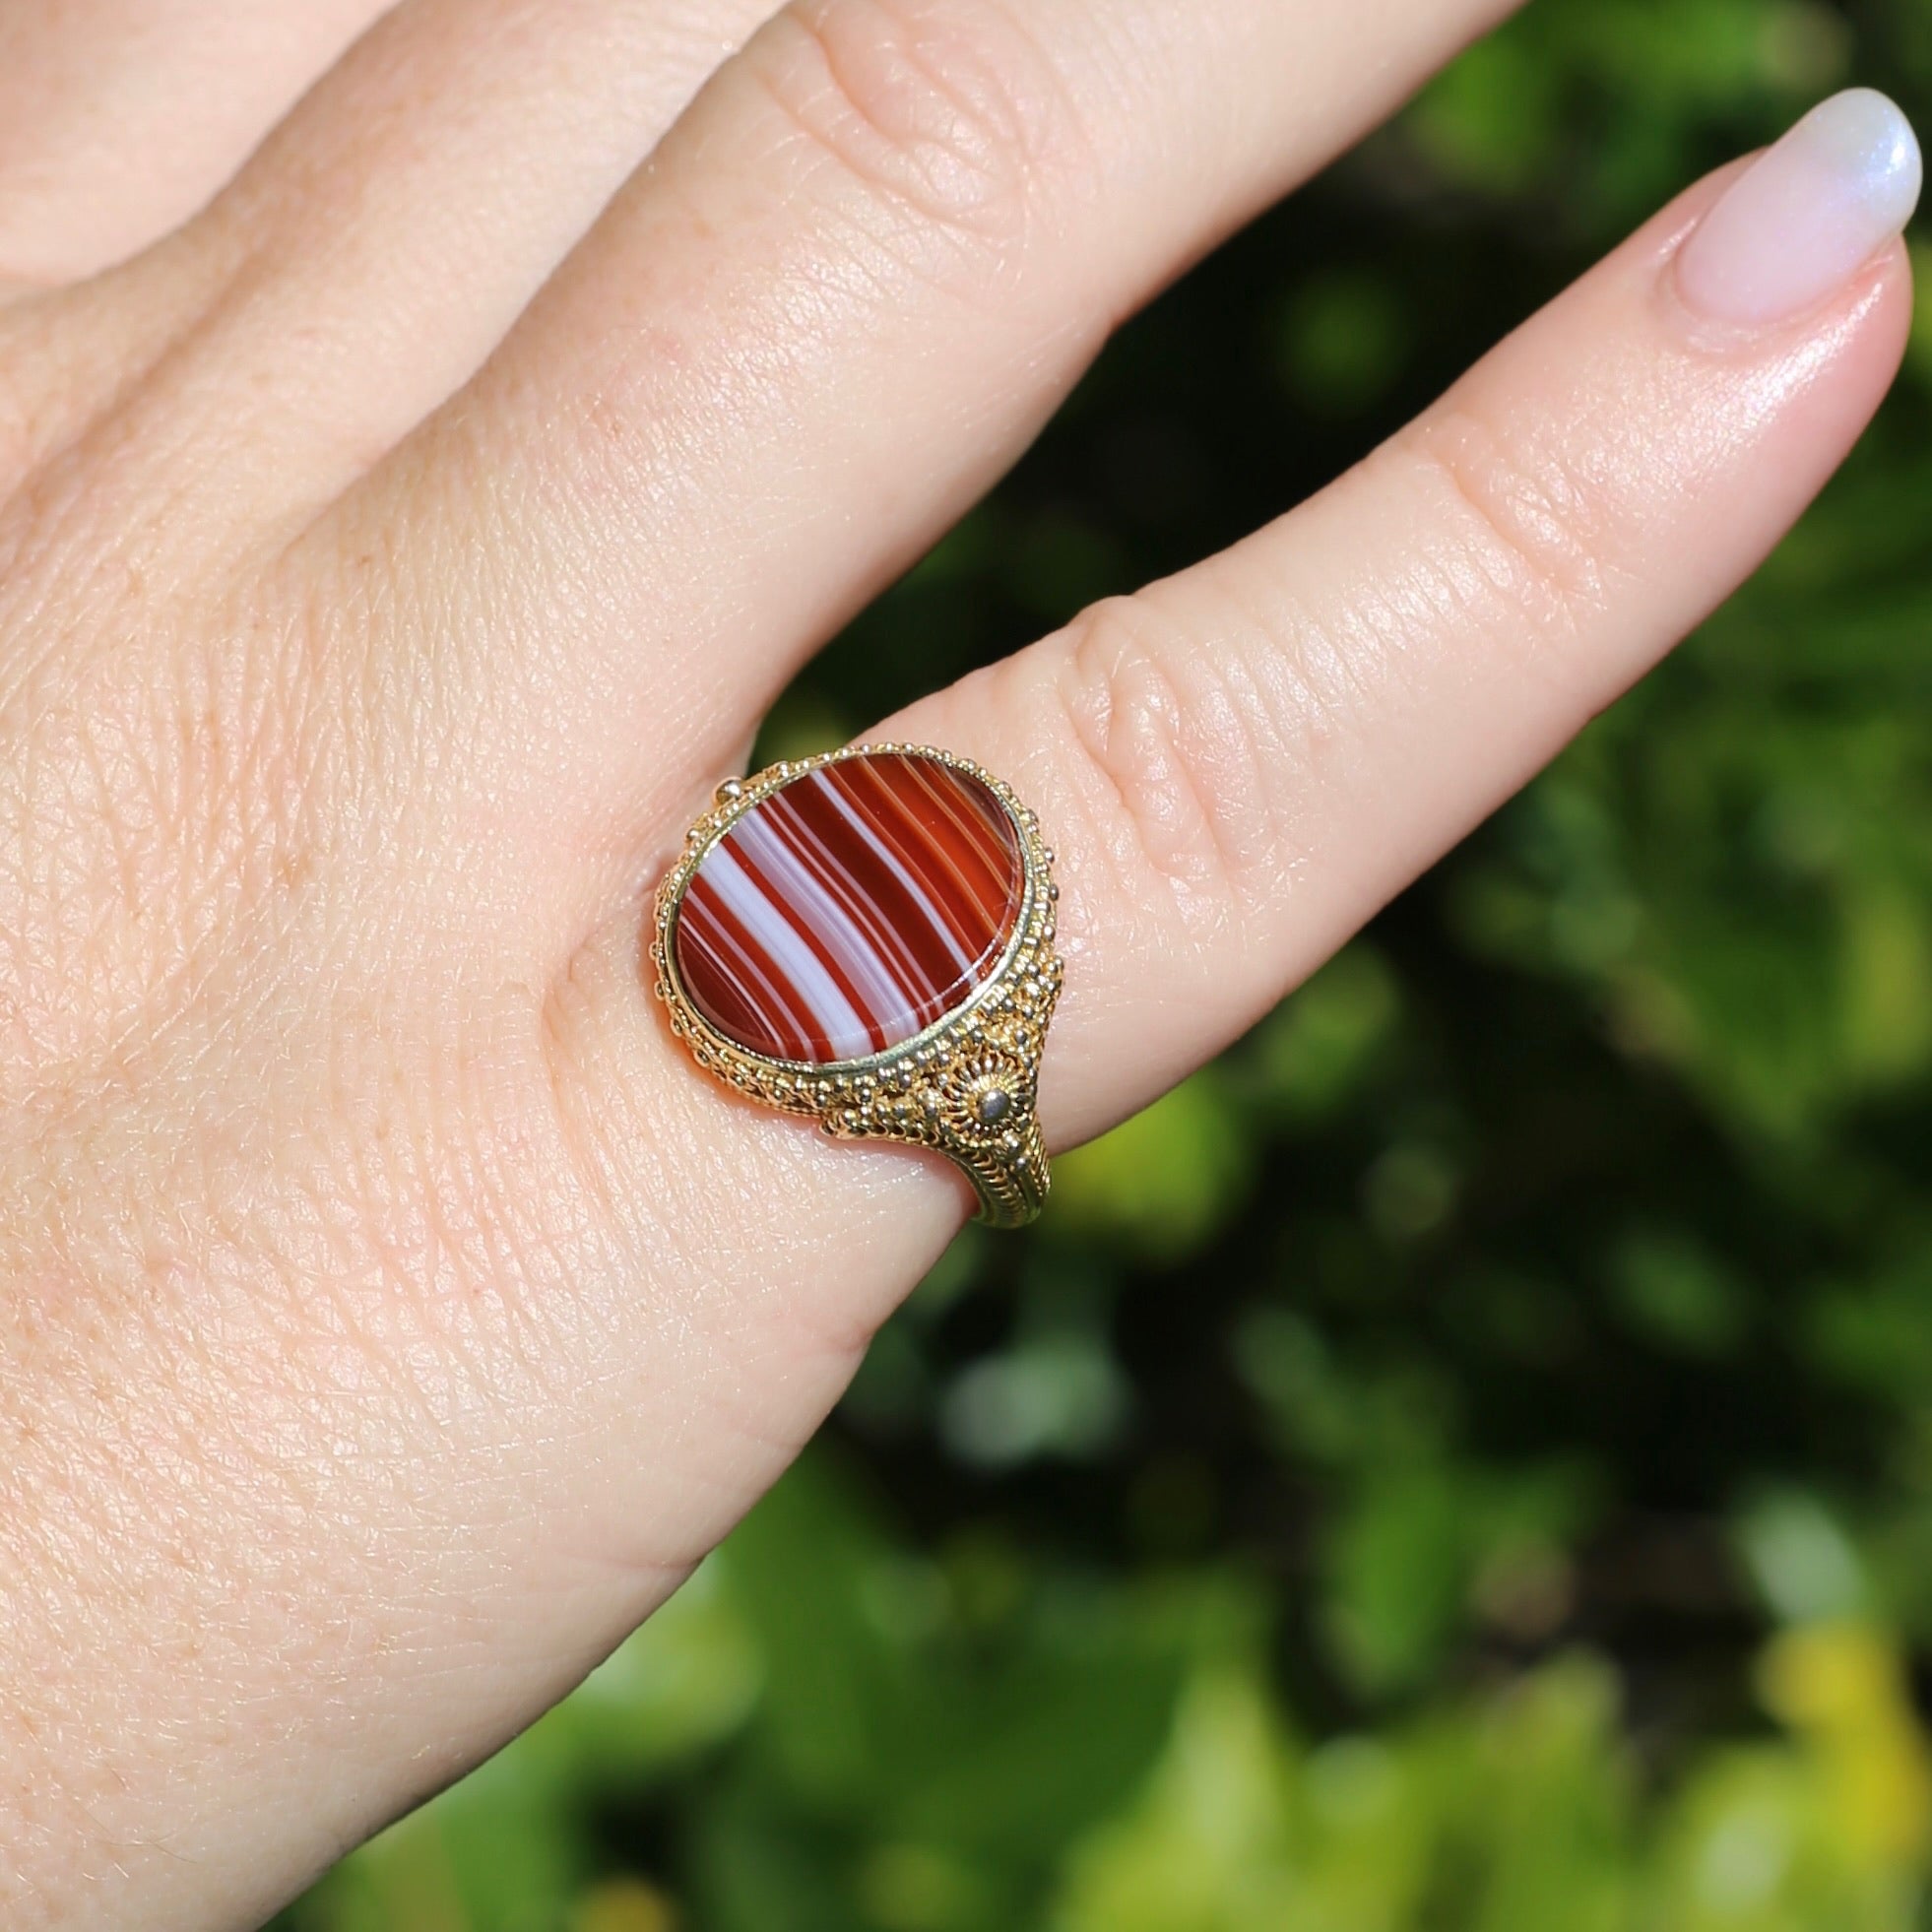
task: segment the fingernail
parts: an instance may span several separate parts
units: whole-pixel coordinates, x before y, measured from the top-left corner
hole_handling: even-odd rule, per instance
[[[1853,89],[1822,102],[1735,180],[1681,250],[1676,268],[1679,288],[1689,306],[1717,320],[1749,326],[1766,326],[1799,315],[1838,290],[1887,242],[1900,233],[1915,209],[1922,181],[1921,155],[1910,124],[1899,107],[1879,92]]]

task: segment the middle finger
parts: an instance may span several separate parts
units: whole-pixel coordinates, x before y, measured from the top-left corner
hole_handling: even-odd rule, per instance
[[[925,546],[1016,457],[1120,317],[1208,245],[1359,135],[1511,0],[1030,0],[1024,16],[1007,0],[798,0],[727,66],[548,287],[477,380],[314,534],[339,556],[400,555],[438,613],[439,769],[477,773],[483,794],[453,808],[541,827],[549,866],[513,852],[509,863],[574,893],[624,890],[665,820],[736,750],[800,658]],[[595,882],[553,865],[559,834],[594,860]],[[448,605],[449,557],[469,557],[469,609]]]

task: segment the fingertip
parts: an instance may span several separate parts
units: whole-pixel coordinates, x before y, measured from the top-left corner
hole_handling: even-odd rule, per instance
[[[1861,271],[1901,234],[1918,202],[1923,177],[1922,159],[1912,125],[1896,103],[1873,90],[1854,88],[1825,100],[1730,179],[1674,257],[1675,290],[1692,313],[1746,330],[1776,328],[1827,303],[1857,281]]]

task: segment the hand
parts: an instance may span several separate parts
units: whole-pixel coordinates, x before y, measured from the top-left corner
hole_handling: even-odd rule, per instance
[[[845,1146],[733,1101],[671,1039],[642,968],[649,888],[791,671],[1015,458],[1121,314],[1352,140],[1503,8],[1501,1],[804,0],[759,30],[762,0],[406,0],[371,28],[378,0],[73,0],[0,25],[0,1916],[8,1926],[242,1926],[555,1700],[668,1592],[798,1449],[968,1205],[957,1176],[908,1151]],[[1918,160],[1896,110],[1848,97],[1757,163],[1701,184],[1335,487],[1219,559],[1117,604],[878,728],[965,751],[1014,781],[1058,846],[1068,986],[1043,1078],[1043,1119],[1060,1146],[1113,1123],[1233,1038],[1528,774],[1750,571],[1850,446],[1897,365],[1910,309],[1902,249]],[[202,214],[253,140],[353,38],[354,43]]]

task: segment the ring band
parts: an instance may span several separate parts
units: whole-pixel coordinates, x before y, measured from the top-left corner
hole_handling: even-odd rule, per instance
[[[1010,1229],[1034,1219],[1048,1195],[1051,1170],[1035,1113],[1040,1058],[1064,972],[1055,945],[1058,890],[1037,818],[1004,783],[968,759],[933,747],[881,743],[785,763],[721,786],[659,888],[651,959],[673,1030],[705,1068],[750,1098],[815,1120],[838,1139],[876,1138],[939,1150],[955,1161],[974,1185],[984,1222]]]

